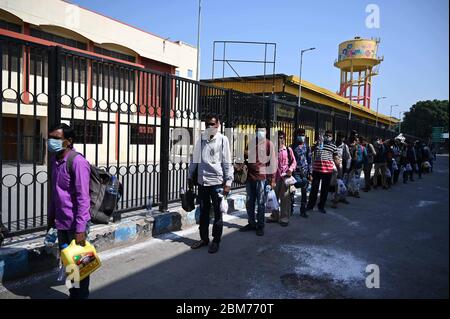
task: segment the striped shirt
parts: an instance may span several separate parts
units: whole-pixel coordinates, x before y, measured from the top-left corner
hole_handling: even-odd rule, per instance
[[[324,142],[323,146],[321,147],[317,145],[314,148],[314,154],[313,171],[323,173],[332,173],[334,168],[334,161],[333,157],[338,155],[337,149],[335,144],[330,142],[331,143]]]

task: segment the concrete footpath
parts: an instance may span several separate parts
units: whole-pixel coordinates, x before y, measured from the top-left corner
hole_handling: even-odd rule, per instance
[[[152,212],[141,210],[123,214],[120,222],[103,225],[92,225],[88,237],[88,241],[93,244],[98,252],[129,245],[166,233],[188,228],[198,223],[199,217],[199,208],[187,213],[181,208],[180,203],[169,205],[168,212],[159,212],[156,207]],[[44,271],[55,270],[58,265],[58,259],[59,253],[57,247],[51,248],[45,247],[44,240],[46,233],[42,231],[27,235],[7,238],[0,250],[0,283],[18,279]],[[245,193],[241,190],[229,195],[229,213],[245,209]]]
[[[294,215],[288,227],[284,228],[276,224],[266,224],[265,236],[259,238],[254,232],[242,233],[236,230],[246,223],[246,212],[242,209],[224,216],[224,234],[219,252],[214,255],[208,254],[207,249],[191,250],[188,246],[198,238],[198,230],[195,224],[195,212],[181,218],[182,230],[173,230],[166,233],[111,249],[102,250],[100,254],[103,264],[102,269],[93,274],[91,281],[91,298],[333,298],[448,298],[449,247],[448,234],[449,219],[448,201],[449,179],[448,156],[439,156],[434,173],[424,175],[423,179],[407,184],[400,183],[389,190],[380,189],[367,193],[361,192],[361,199],[349,198],[350,205],[339,204],[338,209],[327,208],[327,215],[313,210],[307,220]],[[38,273],[24,279],[4,282],[0,287],[0,298],[66,298],[67,290],[62,283],[56,281],[56,270]],[[377,265],[380,271],[380,289],[367,289],[366,284],[367,265]],[[238,209],[241,203],[237,200]]]

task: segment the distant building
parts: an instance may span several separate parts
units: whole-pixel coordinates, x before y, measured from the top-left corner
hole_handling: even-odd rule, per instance
[[[273,75],[262,75],[208,79],[200,80],[203,82],[212,84],[216,86],[248,93],[270,96],[273,92],[275,98],[298,104],[299,85],[299,79],[297,76],[282,74],[277,74]],[[376,124],[377,112],[362,105],[358,104],[354,101],[351,103],[349,99],[339,95],[329,90],[302,79],[302,104],[334,114],[339,114],[347,118],[351,107],[352,119],[359,120],[368,124]],[[394,124],[398,123],[398,119],[378,113],[378,121],[381,126],[388,127],[390,123]]]
[[[195,80],[197,57],[197,51],[194,46],[180,41],[172,41],[87,9],[62,0],[42,0],[38,1],[22,0],[0,0],[0,35],[50,46],[58,45],[71,50],[104,58],[130,65],[179,76]],[[33,151],[39,158],[38,162],[45,163],[45,151],[44,142],[47,135],[47,112],[46,105],[48,97],[44,94],[39,97],[40,101],[36,114],[27,105],[32,105],[30,95],[26,92],[47,92],[46,82],[49,62],[39,60],[29,49],[22,52],[9,51],[6,45],[2,50],[2,88],[3,93],[2,124],[4,135],[3,160],[17,161],[17,147],[23,149],[20,162],[31,161]],[[68,94],[72,96],[77,95],[87,100],[98,98],[95,91],[99,82],[95,78],[95,65],[87,65],[81,64],[77,67],[71,67],[71,61],[64,61],[62,80],[72,79],[69,83]],[[120,78],[124,85],[117,89],[122,93],[139,94],[134,79]],[[15,91],[21,93],[20,106],[20,123],[17,122],[18,102],[13,102]],[[97,130],[103,125],[93,121],[87,121],[88,131]],[[87,92],[77,91],[77,87],[88,87]],[[127,142],[127,135],[121,132],[120,138]],[[151,129],[151,138],[155,138],[155,132]],[[37,77],[37,88],[32,82]],[[37,63],[37,74],[33,74]],[[104,124],[100,132],[106,129]],[[35,125],[37,132],[32,132]],[[35,114],[37,123],[33,122]],[[115,157],[123,155],[110,154]],[[76,113],[75,118],[81,116]],[[26,90],[25,83],[29,86]],[[100,144],[97,137],[96,143]],[[31,145],[35,145],[34,151]],[[20,133],[21,139],[17,138]]]

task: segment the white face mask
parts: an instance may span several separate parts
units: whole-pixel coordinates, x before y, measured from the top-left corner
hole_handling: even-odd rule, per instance
[[[265,130],[258,130],[256,134],[257,138],[260,139],[265,139],[266,135],[266,134]]]

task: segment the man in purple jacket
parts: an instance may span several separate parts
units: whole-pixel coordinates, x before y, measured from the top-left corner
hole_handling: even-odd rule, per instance
[[[84,246],[88,229],[88,224],[90,220],[90,196],[89,192],[90,170],[90,166],[87,160],[82,156],[76,156],[73,161],[71,172],[69,172],[66,163],[70,152],[74,151],[73,146],[74,132],[72,128],[64,123],[51,128],[48,138],[48,150],[51,154],[50,160],[51,166],[51,178],[52,200],[49,204],[48,217],[48,229],[55,228],[58,230],[58,237],[59,247],[65,244],[70,244],[73,239],[77,245]],[[79,288],[73,288],[69,289],[70,294],[70,298],[88,298],[89,294],[89,277],[88,277],[79,282]],[[76,287],[78,283],[74,283]]]

